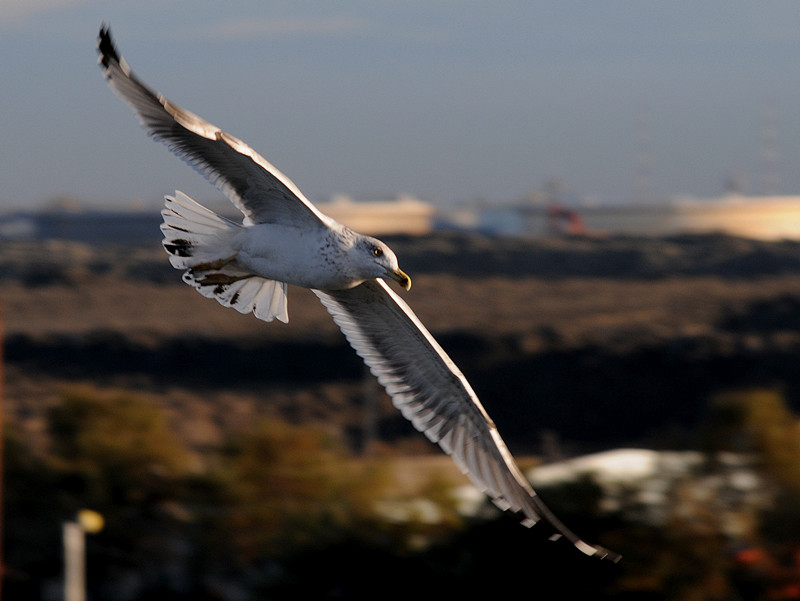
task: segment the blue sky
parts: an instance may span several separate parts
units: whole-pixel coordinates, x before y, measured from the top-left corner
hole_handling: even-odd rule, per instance
[[[499,202],[521,198],[557,177],[570,196],[608,202],[629,200],[637,193],[637,161],[646,160],[650,195],[720,195],[726,178],[735,174],[749,194],[763,193],[764,129],[774,131],[779,178],[775,192],[800,194],[800,7],[794,0],[765,2],[503,1],[310,2],[141,0],[124,2],[85,0],[3,0],[0,4],[0,209],[35,207],[62,195],[78,198],[98,207],[116,208],[136,201],[155,207],[163,194],[179,188],[203,201],[220,196],[202,178],[145,135],[127,107],[107,89],[96,63],[95,42],[100,23],[109,21],[119,47],[136,74],[167,97],[244,140],[295,181],[313,202],[339,193],[368,198],[406,192],[439,203],[480,199]]]

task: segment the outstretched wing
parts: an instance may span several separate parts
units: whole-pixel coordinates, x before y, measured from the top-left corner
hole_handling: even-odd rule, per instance
[[[313,222],[329,222],[328,218],[318,211],[290,180],[244,142],[228,134],[194,114],[179,107],[148,87],[133,75],[127,63],[116,50],[109,27],[103,26],[100,31],[98,44],[99,62],[110,86],[134,111],[150,135],[163,142],[177,155],[201,173],[230,199],[245,214],[245,223],[279,223],[309,228]]]
[[[338,291],[314,291],[354,348],[388,392],[396,406],[413,425],[452,457],[459,468],[501,508],[524,514],[525,525],[532,525],[542,518],[585,554],[616,560],[619,556],[603,548],[585,543],[562,524],[544,504],[521,472],[494,425],[464,376],[407,305],[382,280],[370,280],[353,289]]]

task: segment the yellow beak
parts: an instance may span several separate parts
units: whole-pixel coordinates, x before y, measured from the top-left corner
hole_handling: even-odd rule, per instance
[[[386,272],[387,276],[392,279],[399,283],[406,291],[410,290],[411,286],[411,280],[408,275],[398,268],[397,270],[391,270],[387,269]]]

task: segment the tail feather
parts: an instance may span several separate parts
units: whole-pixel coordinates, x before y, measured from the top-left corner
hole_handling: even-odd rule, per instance
[[[197,203],[185,194],[177,191],[174,196],[165,196],[165,207],[162,211],[163,222],[161,228],[164,238],[162,244],[170,256],[170,261],[173,267],[184,270],[183,281],[195,288],[204,296],[215,299],[224,306],[234,308],[242,313],[254,313],[260,320],[271,321],[275,318],[288,323],[287,298],[287,287],[285,283],[267,279],[253,275],[238,265],[235,259],[236,252],[231,244],[232,239],[244,226],[219,215]]]
[[[253,276],[230,284],[204,285],[200,282],[202,276],[188,269],[183,276],[183,281],[197,289],[204,297],[216,299],[222,306],[234,308],[242,314],[254,313],[256,317],[265,321],[271,321],[276,318],[284,323],[288,322],[287,300],[285,283]]]
[[[268,321],[275,317],[284,322],[288,322],[288,315],[286,303],[287,293],[287,285],[282,282],[263,280],[271,285],[262,284],[255,294],[252,310],[257,318]],[[241,300],[246,301],[245,296]]]
[[[171,264],[178,269],[188,269],[200,263],[210,262],[224,256],[226,248],[230,256],[230,238],[240,230],[242,226],[209,210],[178,190],[174,196],[165,196],[165,208],[161,211],[163,222],[160,228],[165,237],[162,243],[169,254]]]

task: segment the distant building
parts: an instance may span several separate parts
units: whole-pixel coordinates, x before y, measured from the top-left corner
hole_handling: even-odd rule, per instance
[[[761,240],[800,239],[800,196],[771,196],[753,197],[732,194],[715,198],[679,197],[673,198],[661,205],[626,205],[603,207],[597,206],[578,209],[589,227],[605,231],[611,234],[666,235],[685,233],[721,233]]]
[[[761,240],[800,239],[800,196],[766,196],[756,197],[731,194],[715,198],[675,197],[661,203],[633,204],[600,204],[563,206],[555,204],[518,203],[501,205],[488,205],[451,212],[451,220],[454,227],[501,235],[543,236],[550,235],[614,235],[659,236],[689,233],[719,233]]]
[[[436,210],[433,206],[412,196],[402,195],[390,200],[356,201],[347,196],[337,195],[329,202],[316,205],[320,211],[336,220],[361,233],[372,235],[401,234],[422,235],[430,233],[433,229],[434,217]]]
[[[770,240],[785,239],[800,239],[800,196],[773,196],[749,197],[738,195],[730,195],[715,199],[683,198],[673,203],[676,211],[676,226],[690,232],[718,231],[750,238]]]

